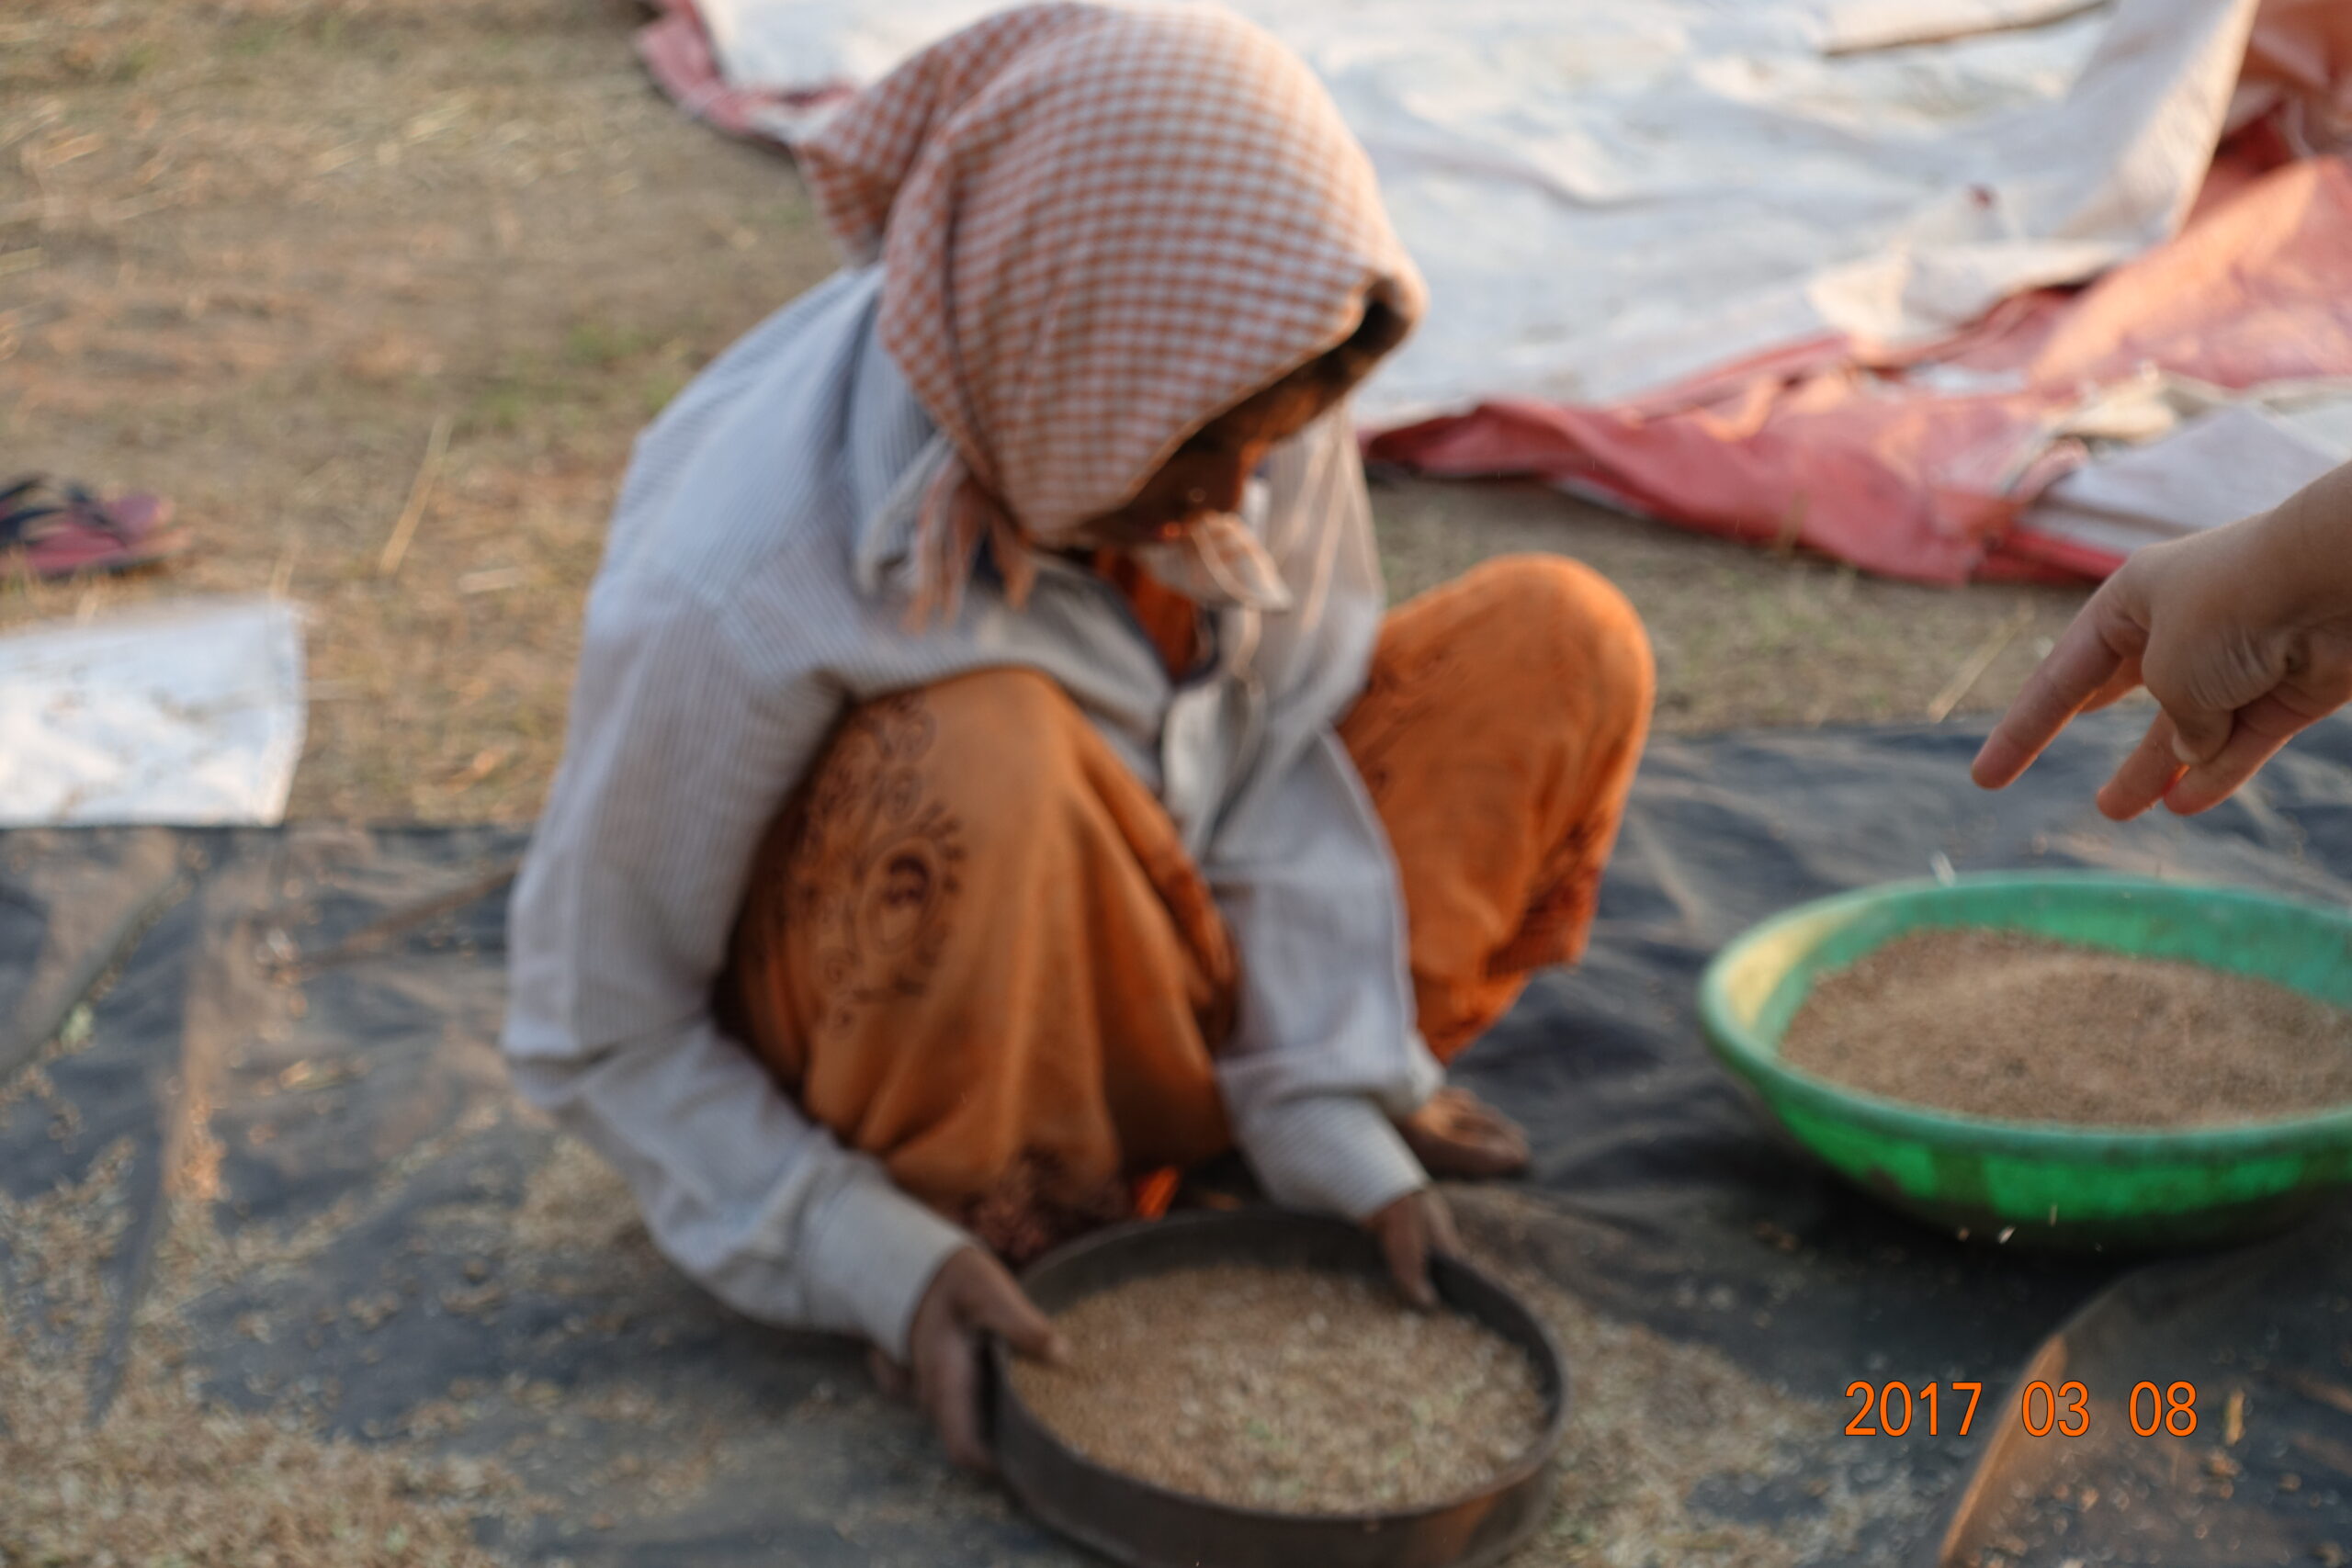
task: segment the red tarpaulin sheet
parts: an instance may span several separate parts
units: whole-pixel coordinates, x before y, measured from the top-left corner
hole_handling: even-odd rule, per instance
[[[1613,410],[1506,402],[1375,435],[1374,454],[1440,476],[1527,473],[1598,491],[1645,513],[1744,541],[1797,543],[1885,574],[1948,583],[2041,564],[2102,575],[2115,561],[2012,526],[2025,502],[2071,460],[2064,447],[2044,453],[2043,433],[2095,388],[2131,378],[2146,366],[2235,390],[2279,381],[2352,375],[2352,164],[2341,155],[2299,159],[2259,173],[2267,133],[2230,151],[2209,200],[2179,237],[2079,291],[2013,299],[1966,337],[1913,361],[2014,383],[2013,389],[1962,394],[1911,385],[1912,368],[1856,365],[1838,345],[1815,345],[1818,367],[1736,367],[1679,395]]]

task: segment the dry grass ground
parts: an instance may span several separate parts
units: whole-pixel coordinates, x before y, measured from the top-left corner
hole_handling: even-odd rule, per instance
[[[171,495],[202,543],[173,569],[118,583],[0,587],[0,628],[181,592],[285,591],[311,608],[312,734],[292,807],[299,816],[519,819],[534,811],[557,758],[580,607],[632,433],[701,363],[832,265],[787,162],[689,125],[650,92],[626,46],[637,11],[625,0],[13,0],[0,11],[0,472],[40,468]],[[1560,549],[1615,576],[1650,619],[1661,655],[1663,724],[1684,728],[1913,716],[1925,709],[1973,649],[2024,619],[1962,708],[1996,704],[2075,602],[2071,594],[2003,590],[1947,593],[1883,583],[1608,516],[1532,488],[1410,485],[1380,493],[1383,537],[1400,593],[1501,548]],[[379,567],[437,424],[447,448],[397,575]]]

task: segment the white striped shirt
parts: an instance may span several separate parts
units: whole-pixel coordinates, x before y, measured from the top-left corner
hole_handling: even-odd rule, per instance
[[[1426,1179],[1391,1125],[1435,1089],[1440,1072],[1414,1028],[1398,878],[1376,815],[1331,727],[1361,690],[1384,604],[1362,472],[1343,412],[1332,414],[1275,453],[1249,509],[1295,602],[1279,616],[1230,607],[1213,617],[1216,655],[1208,671],[1173,684],[1113,585],[1049,557],[1027,605],[1013,610],[984,574],[952,623],[912,634],[903,626],[915,500],[945,447],[874,334],[878,272],[842,272],[759,326],[700,375],[639,440],[587,611],[565,755],[519,885],[511,917],[512,1000],[503,1040],[519,1089],[610,1157],[634,1188],[657,1246],[737,1309],[771,1322],[860,1333],[901,1357],[914,1306],[946,1253],[968,1240],[802,1115],[747,1048],[715,1027],[709,1002],[760,838],[848,705],[980,668],[1025,665],[1052,676],[1171,813],[1233,931],[1242,974],[1237,1032],[1217,1055],[1220,1086],[1241,1148],[1277,1201],[1363,1217]]]

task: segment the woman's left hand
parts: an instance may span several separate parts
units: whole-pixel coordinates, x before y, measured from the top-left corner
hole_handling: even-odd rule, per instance
[[[1416,1307],[1431,1310],[1439,1303],[1430,1278],[1430,1259],[1433,1254],[1458,1255],[1462,1247],[1449,1209],[1434,1188],[1423,1188],[1396,1199],[1370,1216],[1363,1224],[1380,1244],[1398,1291]]]

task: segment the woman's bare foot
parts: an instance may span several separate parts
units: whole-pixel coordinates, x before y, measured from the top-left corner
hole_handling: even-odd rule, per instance
[[[1516,1122],[1464,1089],[1443,1087],[1422,1107],[1397,1125],[1404,1140],[1431,1176],[1442,1179],[1480,1179],[1515,1175],[1526,1169],[1531,1154],[1525,1134]]]

